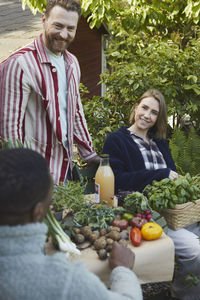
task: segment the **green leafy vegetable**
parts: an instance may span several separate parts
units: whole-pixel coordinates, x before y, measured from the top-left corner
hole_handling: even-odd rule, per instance
[[[114,209],[113,211],[112,207],[101,205],[91,204],[89,204],[74,215],[74,222],[77,223],[82,226],[89,226],[94,229],[108,228],[115,216]]]
[[[149,201],[149,205],[155,210],[159,212],[166,208],[174,209],[176,204],[182,204],[190,201],[193,202],[200,198],[200,178],[198,175],[193,177],[188,173],[184,176],[179,176],[177,179],[173,180],[166,178],[160,181],[153,181],[152,185],[148,185],[142,192],[148,197]]]
[[[86,201],[84,193],[85,185],[83,185],[79,182],[75,182],[69,181],[68,180],[67,185],[54,185],[54,190],[52,198],[53,202],[53,206],[56,212],[65,209],[69,209],[73,210],[74,213],[81,210],[83,208],[87,205],[87,201]]]
[[[142,193],[138,192],[133,192],[135,193],[130,194],[126,197],[124,201],[123,206],[126,211],[134,214],[135,213],[143,213],[143,211],[147,210],[151,210],[150,206],[149,205],[148,200]]]

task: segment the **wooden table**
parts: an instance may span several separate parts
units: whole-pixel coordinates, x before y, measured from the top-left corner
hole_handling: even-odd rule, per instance
[[[128,245],[135,254],[135,263],[133,269],[137,276],[141,284],[154,282],[171,281],[173,276],[174,266],[174,247],[173,242],[164,232],[159,239],[152,241],[143,241],[139,247],[135,247],[130,244]],[[76,260],[81,261],[86,264],[89,270],[95,274],[108,286],[109,286],[110,269],[109,268],[107,259],[103,261],[98,258],[96,251],[95,251],[90,248],[81,251],[81,255],[70,259],[72,261]],[[52,255],[56,250],[50,241],[46,246],[46,253]]]
[[[148,283],[168,281],[172,280],[174,269],[174,260],[175,254],[173,241],[163,232],[160,238],[156,240],[150,241],[143,241],[139,247],[135,247],[129,242],[128,246],[135,254],[135,261],[134,265],[133,270],[136,274],[141,284]],[[86,249],[81,251],[81,255],[70,259],[72,261],[77,260],[81,261],[86,264],[89,270],[95,274],[109,287],[110,270],[107,259],[103,261],[98,258],[96,251],[89,248]],[[46,254],[54,254],[56,250],[53,246],[51,241],[46,244]],[[86,195],[88,202],[95,202],[94,194]],[[161,226],[164,224],[160,224]]]

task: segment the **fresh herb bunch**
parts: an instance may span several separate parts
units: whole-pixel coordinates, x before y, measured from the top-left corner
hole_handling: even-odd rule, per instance
[[[193,202],[200,198],[200,187],[196,184],[200,181],[198,176],[193,177],[192,178],[188,172],[185,176],[180,176],[176,179],[172,180],[168,178],[166,178],[160,181],[153,181],[152,185],[148,185],[142,192],[148,197],[150,206],[155,210],[159,212],[166,208],[174,209],[176,204],[182,204],[190,201]]]
[[[88,204],[87,206],[81,209],[81,211],[77,212],[74,217],[74,221],[77,225],[84,226],[89,226],[94,229],[108,228],[109,226],[112,222],[115,216],[114,210],[110,206],[92,204]]]
[[[151,210],[151,208],[149,205],[148,200],[146,197],[146,196],[139,192],[135,192],[131,194],[130,194],[126,197],[124,201],[123,206],[126,211],[134,214],[137,213],[143,213],[143,211],[147,210]]]
[[[79,182],[75,182],[69,181],[68,180],[67,185],[62,184],[58,185],[54,185],[54,189],[52,198],[53,202],[53,206],[55,211],[59,211],[65,209],[70,209],[75,213],[83,208],[87,205],[87,202],[84,195],[85,185],[83,185]]]

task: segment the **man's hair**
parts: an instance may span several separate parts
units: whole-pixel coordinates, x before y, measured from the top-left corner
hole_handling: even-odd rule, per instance
[[[67,10],[68,11],[72,11],[77,12],[80,17],[81,13],[81,8],[80,1],[76,0],[48,0],[46,8],[45,15],[48,17],[50,13],[50,12],[54,6],[59,6]]]
[[[167,122],[167,110],[165,100],[163,94],[159,91],[155,89],[149,89],[138,99],[137,103],[133,105],[130,116],[129,120],[131,125],[134,124],[135,120],[135,106],[139,104],[144,98],[151,97],[158,101],[159,103],[159,112],[157,120],[154,126],[149,130],[149,134],[153,137],[158,138],[166,138]]]
[[[18,148],[12,149],[6,149],[0,151],[0,215],[6,214],[7,215],[23,214],[31,211],[38,202],[42,202],[46,199],[52,185],[52,180],[46,160],[38,153],[30,149]]]

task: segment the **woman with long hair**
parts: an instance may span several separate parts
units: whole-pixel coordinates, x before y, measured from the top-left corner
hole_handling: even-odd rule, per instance
[[[177,177],[176,168],[166,141],[167,115],[167,111],[164,96],[157,90],[152,89],[145,92],[134,105],[131,111],[130,118],[130,127],[123,126],[118,130],[110,134],[106,140],[102,152],[110,155],[110,161],[115,177],[115,191],[122,190],[127,190],[142,191],[146,185],[151,183],[154,180],[160,180],[167,177],[173,179]]]
[[[164,96],[158,90],[150,89],[141,96],[131,110],[129,127],[123,126],[118,130],[110,134],[106,140],[102,152],[110,155],[110,163],[115,176],[115,192],[121,190],[138,191],[142,192],[147,184],[151,184],[153,180],[159,181],[165,178],[176,179],[178,174],[166,140],[167,118],[167,111]],[[172,239],[174,243],[177,266],[174,273],[174,277],[172,287],[175,296],[182,300],[196,300],[200,299],[200,273],[200,245],[199,241],[200,231],[200,227],[197,222],[193,224],[175,231],[168,227],[168,234]],[[187,275],[195,275],[198,280],[197,285],[192,285],[189,287],[184,284]]]

